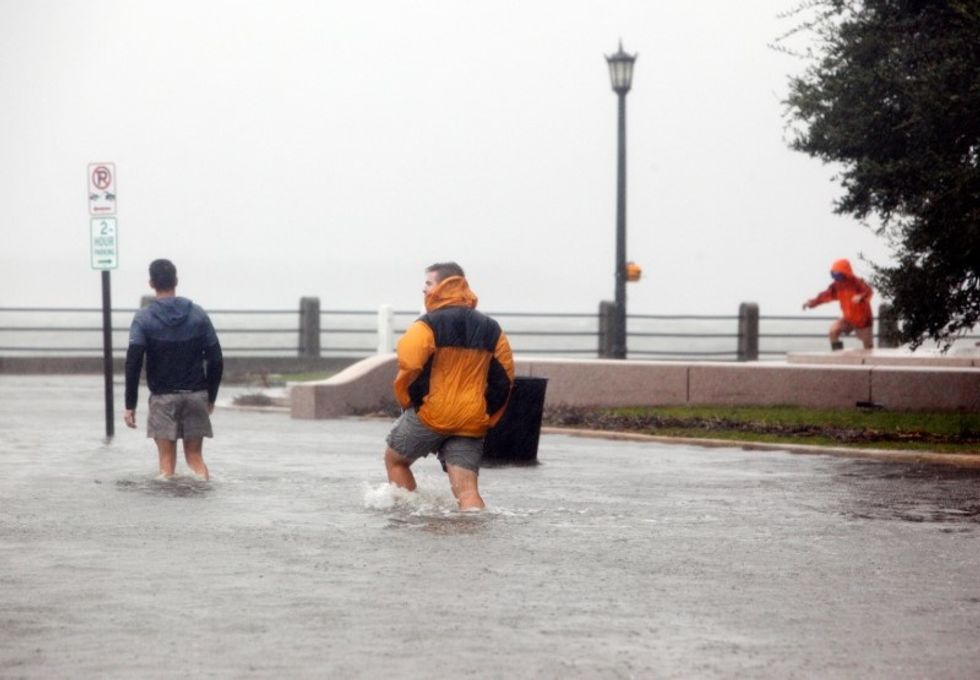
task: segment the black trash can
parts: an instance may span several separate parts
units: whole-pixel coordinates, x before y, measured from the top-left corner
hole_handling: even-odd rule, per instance
[[[485,438],[483,464],[490,466],[504,464],[531,465],[537,464],[537,453],[542,422],[547,378],[516,377],[514,386],[506,412],[496,426],[489,430]]]

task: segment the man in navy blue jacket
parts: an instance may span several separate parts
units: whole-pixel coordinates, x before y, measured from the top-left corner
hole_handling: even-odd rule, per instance
[[[156,259],[149,266],[150,285],[156,292],[156,299],[136,314],[132,323],[126,361],[126,381],[124,421],[128,427],[134,428],[140,376],[145,355],[147,384],[150,392],[146,435],[154,439],[158,447],[161,478],[171,478],[175,472],[177,440],[183,438],[186,463],[200,479],[209,480],[209,471],[203,460],[203,438],[213,436],[210,419],[223,372],[222,351],[212,323],[203,309],[188,299],[176,296],[177,275],[175,265],[167,259]]]

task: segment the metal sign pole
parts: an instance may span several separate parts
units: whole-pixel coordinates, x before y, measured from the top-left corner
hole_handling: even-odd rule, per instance
[[[111,285],[109,269],[101,271],[102,295],[103,345],[105,392],[105,412],[106,438],[112,438],[114,434],[113,370],[112,345]]]
[[[90,247],[91,265],[93,269],[101,270],[105,407],[105,428],[107,440],[114,436],[113,369],[112,344],[112,316],[110,270],[118,267],[118,234],[116,217],[116,175],[114,163],[92,163],[87,166],[88,184],[88,200],[90,219]]]

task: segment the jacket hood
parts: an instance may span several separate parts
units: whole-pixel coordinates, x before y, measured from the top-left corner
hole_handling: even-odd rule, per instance
[[[461,306],[472,308],[477,306],[478,298],[469,287],[466,278],[458,276],[451,276],[438,283],[425,297],[425,309],[429,312],[445,307],[456,307]]]
[[[831,268],[831,272],[834,272],[843,274],[849,278],[854,278],[853,271],[849,262],[847,259],[839,259],[832,264]]]
[[[190,299],[179,297],[169,297],[165,298],[156,298],[148,308],[150,314],[166,326],[177,326],[184,322],[187,318],[192,310],[193,304]]]

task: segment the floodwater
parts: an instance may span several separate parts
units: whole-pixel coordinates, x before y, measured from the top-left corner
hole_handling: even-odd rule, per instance
[[[488,512],[458,513],[436,461],[419,462],[419,494],[394,493],[385,485],[381,455],[388,422],[371,420],[293,421],[284,414],[218,409],[214,418],[217,437],[204,447],[214,481],[195,481],[180,462],[176,481],[156,481],[155,451],[143,433],[122,429],[110,444],[102,442],[101,377],[0,377],[0,678],[342,677],[399,678],[977,677],[980,669],[980,477],[975,473],[827,457],[543,436],[537,467],[489,468],[480,476]]]

